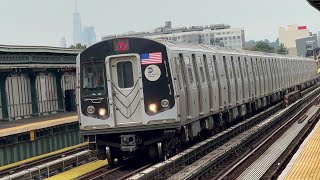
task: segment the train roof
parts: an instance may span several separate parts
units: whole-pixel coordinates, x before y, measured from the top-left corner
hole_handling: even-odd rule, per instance
[[[200,51],[222,53],[232,54],[237,55],[256,56],[260,57],[281,58],[287,58],[289,57],[294,59],[305,60],[314,60],[310,58],[298,57],[300,56],[285,55],[273,53],[268,53],[264,52],[247,50],[243,49],[237,49],[224,47],[201,44],[194,44],[190,43],[178,42],[160,39],[158,39],[154,40],[165,45],[169,48],[175,51],[183,50],[190,51]]]
[[[128,39],[132,40],[136,39],[150,41],[156,42],[161,44],[165,46],[169,49],[175,51],[189,51],[196,52],[198,51],[212,53],[220,53],[247,56],[265,57],[276,58],[284,59],[287,58],[301,60],[309,60],[314,61],[313,59],[309,58],[300,57],[298,56],[284,55],[272,53],[268,53],[256,51],[252,51],[243,49],[236,49],[224,47],[220,47],[209,45],[202,44],[198,44],[179,42],[162,39],[155,39],[136,37],[122,37],[120,38],[112,38],[106,39],[103,41],[96,43],[95,45],[104,43],[105,42],[114,40],[119,39]]]

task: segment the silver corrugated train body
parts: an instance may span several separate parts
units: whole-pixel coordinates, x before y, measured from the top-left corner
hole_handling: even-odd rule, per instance
[[[223,127],[262,108],[281,100],[285,94],[297,90],[302,90],[316,83],[318,79],[316,62],[312,59],[274,54],[231,49],[227,49],[204,45],[185,44],[167,41],[157,41],[139,38],[124,38],[120,39],[110,39],[96,44],[90,47],[77,57],[77,72],[79,112],[82,134],[88,137],[92,148],[98,148],[100,158],[108,158],[109,162],[113,162],[113,158],[121,159],[125,153],[130,153],[139,149],[146,150],[151,158],[158,157],[166,154],[177,145],[188,141],[204,132],[215,130]]]

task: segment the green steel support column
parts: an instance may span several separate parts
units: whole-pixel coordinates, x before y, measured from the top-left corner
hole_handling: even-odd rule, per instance
[[[58,107],[59,111],[64,111],[64,102],[63,104],[64,98],[62,90],[61,82],[62,76],[62,72],[56,71],[54,72],[56,79],[56,83],[58,102]]]
[[[8,108],[8,104],[7,95],[5,87],[7,76],[8,78],[9,73],[5,73],[4,72],[0,73],[0,90],[1,96],[2,112],[3,120],[7,120],[9,119]]]
[[[31,72],[29,72],[30,82],[31,92],[32,108],[32,114],[34,115],[39,114],[38,105],[37,91],[36,88],[36,81],[37,73]]]

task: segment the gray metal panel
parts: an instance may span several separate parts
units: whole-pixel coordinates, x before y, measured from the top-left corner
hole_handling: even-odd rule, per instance
[[[243,84],[240,72],[240,65],[239,58],[241,57],[235,56],[231,56],[231,63],[233,70],[235,83],[236,91],[236,104],[238,105],[243,103]]]
[[[170,61],[172,69],[177,79],[178,80],[174,81],[176,89],[175,89],[179,95],[178,106],[178,114],[180,114],[180,121],[182,122],[186,121],[188,115],[187,112],[187,98],[186,85],[185,72],[183,65],[183,57],[182,53],[178,54],[179,53],[172,53],[172,57],[173,56],[175,61]]]
[[[241,57],[239,64],[240,62],[240,73],[242,78],[243,92],[243,102],[248,102],[251,95],[250,96],[251,91],[249,82],[249,74],[247,64],[248,66],[247,61],[248,61],[247,58],[249,57]]]
[[[257,59],[256,57],[252,57],[251,59],[250,57],[253,73],[254,82],[255,90],[255,98],[259,97],[261,96],[260,83],[260,78],[259,71],[257,63]]]
[[[192,118],[193,120],[198,119],[199,115],[199,94],[197,84],[199,82],[196,82],[195,68],[192,64],[192,57],[190,53],[188,52],[183,52],[183,64],[182,64],[185,73],[182,75],[185,77],[186,83],[186,91],[187,89],[186,96],[188,101],[187,104],[188,113],[187,114],[188,118]]]
[[[1,98],[2,100],[1,93],[0,91],[0,119],[3,119],[2,110],[2,103]]]
[[[257,64],[259,76],[260,88],[259,87],[260,91],[261,96],[259,97],[264,96],[265,92],[266,94],[265,87],[265,79],[264,72],[262,66],[262,60],[258,58],[257,59]]]
[[[219,99],[220,109],[222,109],[227,108],[229,104],[228,105],[229,99],[228,92],[227,75],[226,77],[227,72],[224,66],[223,59],[222,55],[217,55],[216,59],[213,59],[215,67],[216,73],[217,71],[217,76],[219,91]]]
[[[264,83],[265,87],[264,85],[265,90],[265,94],[269,94],[270,92],[269,85],[270,81],[271,81],[269,76],[268,65],[267,60],[266,58],[262,58],[262,70],[263,68],[265,82]]]
[[[272,92],[276,92],[277,88],[277,79],[278,81],[277,75],[278,73],[276,68],[275,67],[276,59],[272,59],[271,63],[270,64],[270,72],[272,76],[273,79]]]
[[[83,51],[82,49],[63,48],[56,47],[42,46],[26,46],[8,45],[0,45],[0,52],[20,52],[18,53],[25,52],[40,52],[49,53],[47,52],[54,53],[59,53],[76,55]]]
[[[253,70],[254,72],[254,69],[251,58],[253,57],[247,56],[245,60],[245,67],[246,67],[248,80],[249,90],[250,93],[249,94],[250,100],[253,100],[255,98],[256,92],[256,87],[255,89],[256,84],[256,80]]]
[[[32,114],[32,107],[30,85],[30,80],[28,76],[23,74],[21,75],[13,74],[8,77],[6,81],[6,91],[8,99],[8,110],[9,118],[15,118],[20,117],[27,116]]]
[[[281,74],[279,64],[279,60],[277,57],[274,62],[274,67],[276,74],[276,88],[277,92],[279,90],[281,86],[280,84],[281,82],[280,83],[281,78]]]
[[[210,108],[209,90],[208,83],[208,78],[205,73],[205,69],[204,65],[203,54],[195,54],[195,58],[196,58],[194,63],[195,67],[194,66],[195,74],[196,72],[199,79],[198,83],[199,97],[200,110],[203,116],[204,115],[209,114],[210,110],[209,108]],[[202,72],[201,70],[202,68]],[[203,78],[202,76],[203,74]]]
[[[75,89],[76,77],[75,73],[64,73],[62,76],[61,80],[61,84],[63,92],[66,90],[73,90]]]
[[[230,109],[236,105],[236,94],[235,75],[232,68],[231,57],[227,55],[224,55],[225,59],[223,59],[225,69],[226,73],[228,88],[228,98],[229,100],[228,105]]]
[[[57,89],[55,76],[54,75],[49,73],[50,74],[39,74],[36,79],[36,85],[38,101],[38,107],[39,113],[44,113],[57,111],[58,109]]]
[[[223,107],[222,103],[220,106],[219,101],[219,94],[218,83],[217,74],[214,61],[216,61],[216,57],[215,55],[209,54],[206,59],[205,66],[208,76],[210,90],[209,94],[210,94],[211,107],[213,112],[218,112],[219,110],[219,106]]]

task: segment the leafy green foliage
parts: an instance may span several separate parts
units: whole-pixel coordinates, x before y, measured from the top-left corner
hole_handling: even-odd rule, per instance
[[[81,49],[85,49],[86,47],[86,45],[82,45],[81,43],[77,43],[74,47],[74,45],[72,45],[68,48]]]
[[[283,45],[285,44],[281,43],[279,47],[276,51],[278,54],[284,54],[285,55],[289,53],[289,51],[287,47]]]
[[[257,51],[265,52],[269,53],[273,53],[275,50],[273,47],[269,46],[267,42],[261,41],[260,41],[250,50]]]

